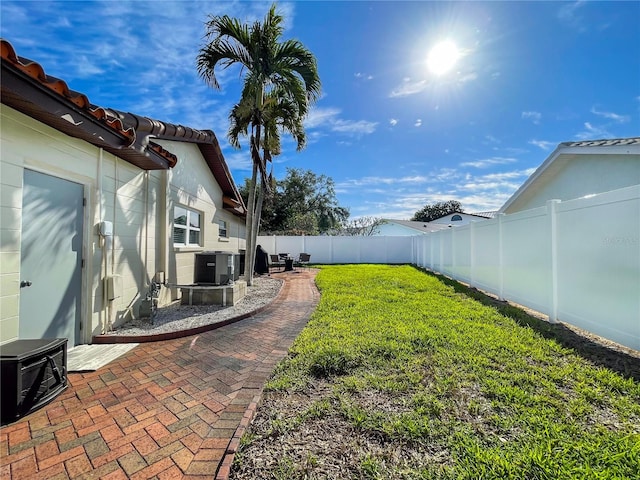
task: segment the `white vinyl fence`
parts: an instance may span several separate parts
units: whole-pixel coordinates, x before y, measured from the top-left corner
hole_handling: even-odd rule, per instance
[[[549,201],[546,206],[418,236],[406,237],[315,237],[259,237],[258,242],[269,253],[288,253],[295,258],[301,252],[310,253],[312,263],[330,264],[341,263],[377,263],[392,264],[411,263],[446,275],[548,315],[551,322],[560,320],[640,351],[640,185],[583,198],[561,202],[557,200]]]

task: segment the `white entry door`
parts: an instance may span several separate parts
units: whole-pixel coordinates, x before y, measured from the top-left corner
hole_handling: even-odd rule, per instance
[[[19,337],[23,339],[30,338],[68,338],[69,348],[81,342],[82,249],[83,241],[83,205],[84,187],[80,184],[26,169],[24,170],[21,241]]]

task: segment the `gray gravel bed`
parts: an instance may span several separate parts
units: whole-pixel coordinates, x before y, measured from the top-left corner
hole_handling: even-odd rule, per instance
[[[253,286],[247,288],[247,295],[234,306],[204,305],[181,305],[180,300],[159,309],[153,324],[147,319],[133,319],[107,333],[107,335],[124,335],[128,336],[157,334],[178,331],[212,324],[252,312],[270,303],[279,294],[283,281],[279,279],[263,276],[254,278]]]

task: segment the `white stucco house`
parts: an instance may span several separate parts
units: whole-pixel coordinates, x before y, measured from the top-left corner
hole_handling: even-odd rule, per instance
[[[640,137],[630,138],[569,142],[561,143],[541,165],[505,203],[498,212],[509,214],[544,206],[548,200],[556,199],[564,201],[611,191],[640,184]]]
[[[0,174],[0,344],[21,338],[68,338],[68,347],[92,342],[92,338],[136,315],[153,279],[162,282],[160,305],[178,298],[180,290],[169,285],[193,283],[195,253],[203,251],[245,251],[245,206],[228,169],[214,133],[111,110],[90,103],[84,94],[71,90],[63,80],[47,75],[40,64],[18,56],[9,42],[1,39]]]

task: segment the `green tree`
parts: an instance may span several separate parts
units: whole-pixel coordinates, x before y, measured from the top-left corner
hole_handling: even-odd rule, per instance
[[[348,209],[340,206],[336,197],[333,179],[324,175],[318,175],[311,171],[293,168],[288,168],[285,178],[273,182],[274,187],[272,196],[265,204],[262,217],[261,234],[309,235],[324,234],[339,229],[349,216]],[[245,180],[245,185],[239,189],[244,198],[248,197],[250,186],[249,180]]]
[[[379,234],[379,227],[387,222],[381,218],[365,216],[363,217],[356,218],[344,223],[342,228],[339,232],[339,235],[348,236],[371,236]]]
[[[413,221],[428,222],[455,212],[464,213],[460,202],[455,200],[451,200],[444,202],[438,202],[434,204],[427,204],[421,209],[417,211],[411,219]]]
[[[261,218],[264,197],[270,190],[270,183],[267,172],[267,165],[273,155],[280,153],[280,130],[293,134],[299,150],[306,144],[302,122],[310,106],[320,96],[321,86],[315,57],[303,44],[296,40],[281,41],[283,17],[277,13],[274,3],[262,22],[256,21],[250,26],[228,16],[211,16],[207,24],[207,37],[212,40],[200,50],[197,59],[198,73],[216,89],[220,88],[216,74],[216,68],[225,69],[233,65],[239,65],[244,73],[241,97],[230,113],[229,141],[236,148],[240,147],[239,136],[249,136],[250,152],[253,165],[247,200],[245,277],[248,285],[252,285],[256,238]],[[258,185],[258,172],[261,176]]]

